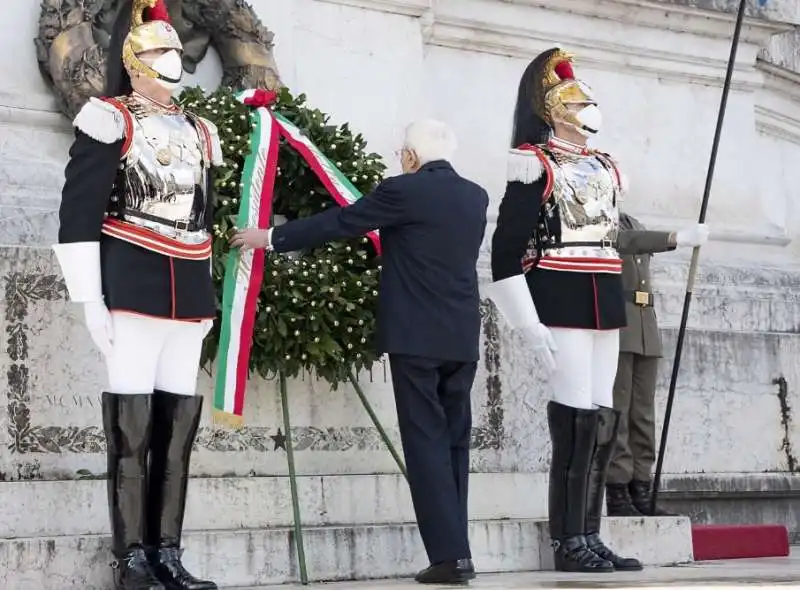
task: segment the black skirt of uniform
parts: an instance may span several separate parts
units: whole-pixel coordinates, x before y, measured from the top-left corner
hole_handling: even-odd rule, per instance
[[[116,238],[103,235],[101,242],[101,264],[103,294],[108,308],[113,311],[122,311],[166,319],[185,320],[202,320],[216,317],[217,301],[211,277],[209,260],[188,260],[166,256]]]
[[[621,274],[571,272],[534,268],[525,275],[541,322],[548,327],[555,327],[600,330],[618,329],[626,326],[625,300],[623,292]]]

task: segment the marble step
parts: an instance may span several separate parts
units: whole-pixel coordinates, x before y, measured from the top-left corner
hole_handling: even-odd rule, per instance
[[[105,480],[0,482],[0,538],[89,535],[110,533]],[[414,522],[414,514],[406,481],[400,474],[376,474],[368,475],[298,476],[298,487],[303,523],[309,526],[388,524]],[[254,528],[289,527],[293,525],[289,480],[284,476],[263,477],[191,478],[187,502],[186,529],[203,531]],[[470,475],[470,516],[476,520],[529,519],[547,517],[547,479],[544,473],[476,473]]]
[[[303,529],[309,579],[317,581],[401,577],[409,576],[427,564],[415,524],[400,524],[310,527]],[[197,575],[215,579],[221,587],[254,587],[295,581],[299,578],[293,528],[281,528],[221,530],[192,532],[185,535],[185,565]],[[101,535],[78,536],[35,537],[0,540],[0,588],[19,590],[62,590],[66,588],[110,588],[109,538]],[[471,522],[470,531],[474,561],[480,572],[518,572],[552,569],[552,562],[546,520],[513,519]],[[646,565],[665,565],[692,561],[690,520],[680,517],[659,518],[607,518],[602,525],[606,542],[621,553],[639,557]]]

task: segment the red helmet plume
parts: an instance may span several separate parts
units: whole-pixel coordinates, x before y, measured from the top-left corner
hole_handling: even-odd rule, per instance
[[[555,72],[561,80],[571,80],[575,79],[574,73],[571,62],[566,59],[556,65],[554,69]]]
[[[145,16],[147,21],[163,21],[171,24],[171,19],[166,5],[164,0],[157,0],[154,6],[146,10]]]

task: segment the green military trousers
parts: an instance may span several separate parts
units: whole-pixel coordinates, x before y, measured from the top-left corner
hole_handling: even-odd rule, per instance
[[[624,352],[619,355],[618,367],[613,392],[614,408],[621,412],[617,441],[608,474],[607,484],[629,484],[632,480],[649,481],[656,455],[654,402],[659,358],[643,356],[633,353]]]

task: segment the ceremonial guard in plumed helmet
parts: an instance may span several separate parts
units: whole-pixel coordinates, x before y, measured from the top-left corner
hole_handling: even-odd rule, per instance
[[[513,142],[508,165],[508,182],[492,243],[492,297],[509,324],[530,334],[532,346],[551,371],[552,401],[548,402],[547,413],[552,445],[549,503],[549,523],[557,570],[591,572],[642,569],[638,560],[617,556],[599,537],[604,485],[619,418],[613,407],[612,393],[619,349],[619,329],[626,324],[619,251],[636,248],[637,232],[618,233],[618,207],[625,188],[625,178],[612,156],[587,148],[585,139],[599,131],[602,116],[591,89],[573,74],[572,57],[556,47],[537,56],[523,74],[518,93]]]
[[[181,564],[181,542],[190,458],[201,415],[202,398],[195,394],[202,342],[216,314],[216,300],[210,275],[212,208],[210,167],[222,163],[220,143],[214,124],[180,109],[170,98],[182,79],[182,45],[161,0],[135,0],[122,7],[109,46],[106,98],[91,98],[77,116],[60,211],[59,243],[54,247],[72,301],[83,304],[87,326],[106,363],[110,388],[102,396],[103,424],[107,442],[108,484],[116,588],[128,590],[204,590],[218,588],[213,582],[196,579]]]

